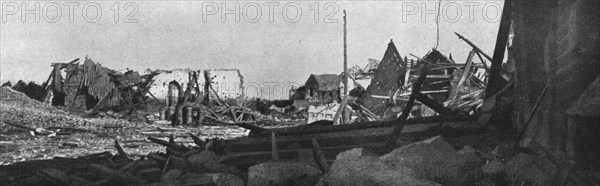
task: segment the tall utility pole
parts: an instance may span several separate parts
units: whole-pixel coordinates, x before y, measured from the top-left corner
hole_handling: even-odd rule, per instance
[[[347,57],[347,30],[346,23],[347,25],[346,18],[346,12],[347,11],[343,10],[343,14],[344,28],[343,33],[344,31],[344,66],[344,75],[343,79],[344,87],[344,96],[343,100],[344,104],[343,105],[344,107],[342,111],[342,124],[343,124],[347,123],[346,118],[348,118],[348,113],[347,113],[345,108],[346,108],[348,92],[348,76]]]
[[[343,75],[344,90],[341,103],[340,103],[337,111],[336,112],[335,116],[333,117],[334,125],[337,125],[341,114],[341,122],[342,124],[346,123],[345,119],[347,118],[346,108],[347,102],[348,87],[348,83],[347,78],[348,80],[347,59],[347,46],[346,41],[347,43],[346,32],[346,12],[347,11],[343,10],[343,22],[344,20],[343,28],[343,32],[344,34],[343,39],[344,45],[343,43],[344,49],[344,70]]]

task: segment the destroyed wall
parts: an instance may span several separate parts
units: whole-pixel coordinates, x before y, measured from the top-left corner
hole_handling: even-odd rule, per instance
[[[575,113],[567,113],[568,109],[576,106],[577,100],[591,83],[598,77],[600,70],[600,48],[598,44],[599,30],[599,16],[597,12],[600,8],[599,2],[595,0],[552,0],[548,1],[514,1],[512,14],[514,37],[512,54],[515,61],[516,71],[514,75],[516,92],[514,99],[515,107],[513,115],[513,124],[520,132],[524,127],[527,120],[544,88],[547,84],[549,87],[539,106],[525,134],[524,145],[533,146],[538,144],[550,151],[555,158],[562,160],[574,160],[581,165],[599,167],[598,153],[593,149],[598,149],[598,123],[591,123]],[[599,117],[596,112],[596,122]]]
[[[204,91],[205,80],[204,79],[204,73],[208,72],[211,79],[213,88],[218,94],[221,99],[235,98],[243,96],[243,77],[238,69],[215,69],[213,70],[197,70],[196,72],[198,77],[197,81],[200,91]],[[153,77],[153,82],[149,91],[153,95],[158,99],[166,103],[168,96],[170,82],[176,82],[181,89],[180,96],[183,95],[188,86],[189,80],[190,79],[189,74],[194,71],[189,69],[175,69],[177,70],[163,71],[159,74]]]
[[[427,95],[434,99],[439,103],[443,103],[448,99],[450,90],[452,90],[452,85],[450,81],[461,78],[457,75],[455,79],[453,75],[454,69],[446,68],[448,69],[436,69],[438,70],[430,69],[427,72],[427,78],[425,79],[421,88],[421,92],[434,91],[443,91],[436,93],[428,93]],[[414,72],[418,74],[422,73],[420,71],[425,62],[428,62],[432,64],[451,64],[450,59],[445,56],[438,51],[434,49],[426,55],[422,61],[419,61]],[[418,75],[413,75],[414,79],[412,80],[416,81]]]
[[[213,69],[206,71],[211,79],[213,88],[218,94],[221,99],[225,99],[243,97],[244,95],[244,79],[239,70],[237,69]],[[203,77],[202,75],[198,77]],[[198,78],[201,79],[203,78]]]
[[[381,116],[389,105],[390,99],[386,99],[371,97],[374,96],[386,96],[390,97],[402,86],[404,75],[406,72],[406,66],[403,61],[394,44],[391,40],[383,58],[379,64],[373,79],[367,89],[365,95],[361,99],[362,105],[366,107],[375,114]]]
[[[181,88],[181,95],[187,89],[189,78],[189,73],[194,71],[187,69],[177,69],[170,71],[163,71],[159,74],[153,77],[152,80],[154,81],[150,86],[149,92],[162,102],[163,100],[166,104],[167,96],[168,98],[169,84],[172,82],[176,82]],[[205,84],[201,75],[202,71],[196,71],[201,74],[199,74],[199,83],[201,87],[200,90],[203,90],[202,86]]]

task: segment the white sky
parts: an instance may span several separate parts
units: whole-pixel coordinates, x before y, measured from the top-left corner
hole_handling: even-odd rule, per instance
[[[222,2],[182,1],[119,2],[117,7],[113,1],[80,2],[73,6],[67,2],[38,2],[40,13],[22,15],[24,9],[34,9],[36,1],[2,1],[0,32],[0,78],[1,82],[22,80],[44,82],[51,70],[50,62],[67,62],[73,59],[87,56],[106,67],[118,70],[131,69],[135,70],[188,68],[195,69],[238,68],[245,78],[245,82],[263,87],[263,93],[275,84],[274,93],[258,96],[266,98],[281,98],[287,96],[287,92],[281,90],[284,84],[303,84],[310,74],[341,73],[343,66],[343,38],[342,9],[347,10],[348,54],[349,66],[359,65],[364,68],[368,58],[381,59],[389,41],[393,39],[401,55],[410,57],[409,52],[421,57],[436,45],[435,5],[438,0],[421,1],[337,1],[323,2],[309,1],[228,1]],[[442,0],[439,29],[440,36],[438,50],[447,55],[451,52],[456,62],[463,63],[471,47],[454,36],[454,31],[464,35],[488,54],[492,55],[503,2],[499,0],[475,1]],[[238,3],[240,13],[225,14],[225,22],[221,21],[223,2],[230,11]],[[123,23],[124,18],[133,12],[134,8],[138,10],[130,20],[137,20],[136,23]],[[97,16],[94,4],[101,8],[100,20],[93,20]],[[329,14],[338,23],[327,23],[323,21]],[[256,17],[257,6],[261,9],[262,17]],[[301,16],[295,20],[297,9],[301,10]],[[61,7],[61,14],[57,16],[56,6]],[[209,15],[214,6],[217,12],[213,15]],[[119,8],[119,15],[115,15],[115,7]],[[270,16],[270,6],[275,11]],[[36,16],[40,16],[40,22],[35,21]],[[240,18],[240,22],[235,22],[235,16]]]

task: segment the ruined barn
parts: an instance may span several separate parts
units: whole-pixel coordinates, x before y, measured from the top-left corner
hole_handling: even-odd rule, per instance
[[[86,57],[81,65],[78,58],[68,63],[52,63],[53,69],[48,79],[44,84],[45,90],[45,101],[50,102],[56,106],[63,106],[72,110],[86,111],[91,109],[96,110],[103,108],[114,107],[134,107],[142,103],[148,98],[144,96],[154,74],[150,74],[142,76],[138,72],[130,71],[123,73],[104,67],[99,63],[97,63]]]

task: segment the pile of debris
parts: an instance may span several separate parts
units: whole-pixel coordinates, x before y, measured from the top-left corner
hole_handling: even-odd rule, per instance
[[[0,117],[2,122],[11,123],[23,127],[61,127],[84,126],[85,121],[77,116],[30,98],[22,92],[15,91],[9,87],[0,87]],[[4,129],[5,125],[0,125],[0,129]]]
[[[557,170],[544,159],[536,156],[521,154],[506,162],[501,162],[497,158],[496,152],[484,152],[465,145],[458,152],[440,136],[409,144],[382,155],[378,156],[364,148],[356,148],[338,153],[330,166],[316,141],[317,148],[311,153],[308,159],[290,160],[279,160],[277,151],[272,152],[272,159],[264,162],[254,162],[248,167],[235,166],[223,161],[223,147],[218,140],[203,141],[192,135],[197,146],[190,147],[175,143],[173,137],[168,141],[150,137],[147,139],[167,147],[167,153],[150,153],[140,159],[131,159],[116,140],[115,147],[119,152],[115,155],[105,152],[74,158],[64,158],[56,157],[51,160],[28,161],[0,167],[0,182],[10,185],[18,184],[23,185],[120,185],[124,184],[147,185],[357,185],[466,185],[470,184],[483,185],[498,183],[498,175],[521,175],[517,177],[504,177],[503,182],[511,184],[536,183],[551,183],[552,180],[541,174],[554,174]],[[529,173],[525,173],[514,166],[518,165],[533,164]]]
[[[83,114],[90,116],[96,115],[101,110],[114,110],[122,112],[128,115],[132,113],[149,101],[147,94],[152,77],[157,74],[141,75],[137,72],[129,70],[123,73],[106,68],[86,57],[82,65],[79,64],[79,58],[67,63],[52,63],[53,69],[48,78],[41,86],[45,88],[44,95],[45,102],[50,103],[55,106],[62,106],[73,112],[87,111]]]
[[[415,92],[415,106],[409,112],[408,118],[414,118],[440,115],[444,116],[457,115],[470,119],[477,116],[480,108],[483,104],[484,89],[486,89],[488,68],[482,56],[481,51],[474,49],[470,52],[468,58],[464,64],[457,64],[451,57],[446,57],[440,52],[434,49],[423,57],[415,60],[401,57],[393,41],[391,40],[381,61],[371,59],[365,68],[353,67],[348,74],[349,81],[348,85],[342,83],[344,75],[325,74],[319,75],[312,74],[303,86],[296,89],[292,89],[290,99],[295,102],[306,101],[311,106],[306,108],[308,112],[308,123],[322,120],[326,120],[339,124],[394,120],[400,116],[409,101],[410,96]],[[350,89],[348,95],[341,94],[345,86]],[[476,64],[474,58],[476,54],[481,62]],[[421,82],[417,84],[421,75],[423,75]]]

